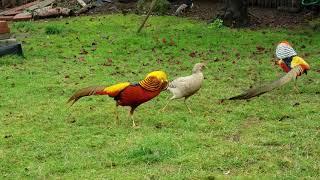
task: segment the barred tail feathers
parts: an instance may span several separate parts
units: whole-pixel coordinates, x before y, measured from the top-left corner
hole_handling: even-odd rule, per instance
[[[278,88],[286,84],[292,80],[297,78],[299,75],[303,73],[304,69],[300,66],[296,66],[284,76],[281,78],[269,84],[266,84],[266,85],[254,88],[252,88],[237,96],[232,97],[227,100],[234,100],[249,99],[263,94],[273,90],[274,89]]]
[[[72,105],[81,98],[86,96],[97,95],[109,95],[110,97],[114,97],[116,96],[123,90],[131,84],[132,83],[126,82],[122,83],[119,83],[115,85],[107,87],[105,86],[93,86],[81,89],[75,93],[69,98],[68,103],[71,102],[72,104],[70,105]]]
[[[70,97],[67,103],[71,102],[71,106],[81,98],[86,96],[97,95],[101,95],[105,94],[104,92],[105,86],[90,86],[92,87],[87,87],[79,90]]]

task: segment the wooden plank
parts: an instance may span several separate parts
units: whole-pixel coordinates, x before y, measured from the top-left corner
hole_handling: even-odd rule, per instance
[[[23,20],[27,20],[32,19],[32,14],[28,12],[25,12],[18,14],[13,17],[13,20],[16,21]]]
[[[71,11],[71,10],[67,8],[57,7],[54,8],[50,6],[47,7],[46,7],[39,9],[35,10],[33,14],[34,18],[43,18],[47,17],[62,16],[69,16]]]
[[[12,20],[14,16],[0,16],[0,20],[3,20],[8,21]]]
[[[55,2],[55,0],[45,0],[40,2],[39,2],[36,4],[32,6],[27,8],[26,10],[31,11],[35,10],[36,9],[40,9],[45,7]]]
[[[12,36],[11,35],[10,33],[6,33],[4,34],[0,34],[0,40],[8,39]]]
[[[15,11],[10,11],[2,15],[9,16],[15,16],[17,14],[22,12],[24,10],[19,10]]]
[[[6,15],[10,16],[11,15],[15,15],[21,12],[25,9],[38,3],[38,1],[36,1],[34,2],[28,3],[24,5],[19,6],[2,12],[1,11],[0,15]]]

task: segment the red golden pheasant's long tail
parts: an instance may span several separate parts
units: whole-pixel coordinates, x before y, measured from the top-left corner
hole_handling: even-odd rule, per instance
[[[71,102],[71,106],[81,98],[86,96],[97,95],[102,95],[107,93],[104,93],[104,88],[105,90],[106,86],[92,86],[90,87],[84,88],[79,90],[70,97],[67,103]]]
[[[79,90],[75,93],[69,98],[68,103],[71,102],[72,104],[70,105],[72,105],[81,98],[85,96],[98,95],[107,95],[111,97],[116,97],[120,92],[131,84],[132,83],[126,82],[122,83],[120,83],[110,86],[93,86],[85,88]]]

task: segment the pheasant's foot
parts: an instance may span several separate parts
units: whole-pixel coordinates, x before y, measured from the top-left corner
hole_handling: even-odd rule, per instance
[[[118,115],[116,115],[116,125],[120,125],[120,121]]]
[[[166,108],[170,102],[169,100],[168,102],[163,108],[158,111],[160,112],[164,112]]]
[[[117,107],[119,106],[117,104],[115,108],[116,120],[116,125],[120,125],[120,121]]]
[[[294,89],[297,94],[300,94],[300,90],[299,89],[295,84]]]
[[[186,102],[186,100],[184,101],[185,105],[189,111],[189,113],[193,114],[191,113],[194,113],[192,111],[188,106]]]

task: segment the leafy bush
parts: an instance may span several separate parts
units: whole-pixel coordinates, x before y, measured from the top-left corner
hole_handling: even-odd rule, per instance
[[[309,24],[314,31],[320,31],[320,18],[313,20],[309,22]]]
[[[33,22],[17,22],[13,24],[14,28],[16,29],[20,32],[30,32],[35,30],[35,28],[33,24]]]
[[[168,11],[170,4],[168,1],[169,0],[157,0],[157,1],[153,10],[156,14],[162,15],[166,13]],[[150,8],[150,7],[152,0],[139,0],[137,4],[137,7],[140,13],[147,12]]]
[[[218,18],[219,19],[215,19],[212,23],[209,24],[209,29],[214,29],[221,28],[225,25],[223,25],[223,20]]]
[[[46,26],[45,29],[46,34],[59,34],[63,31],[63,27],[62,26],[52,25],[48,25],[50,26]]]
[[[177,155],[177,150],[174,144],[169,138],[165,137],[160,137],[156,135],[155,136],[151,135],[152,136],[147,137],[142,141],[136,144],[135,146],[128,149],[121,153],[119,153],[112,155],[114,159],[114,161],[121,162],[125,164],[132,163],[134,164],[138,163],[144,163],[151,164],[161,162],[166,160]]]

